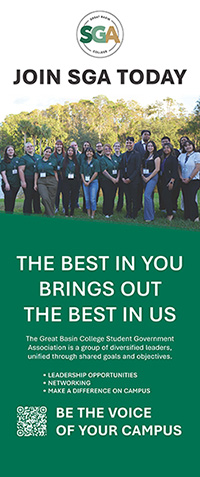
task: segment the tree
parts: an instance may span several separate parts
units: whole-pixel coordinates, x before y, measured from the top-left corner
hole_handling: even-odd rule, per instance
[[[19,132],[23,134],[24,140],[24,147],[25,149],[25,145],[27,141],[27,135],[30,135],[31,133],[32,124],[31,123],[29,120],[21,120],[19,123],[19,127],[18,125]]]
[[[51,137],[51,128],[50,128],[45,124],[43,124],[40,129],[40,141],[39,145],[40,155],[42,154],[42,140],[44,139],[46,140],[46,144],[47,146],[47,142]]]

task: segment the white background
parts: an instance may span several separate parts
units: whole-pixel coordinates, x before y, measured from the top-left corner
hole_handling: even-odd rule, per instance
[[[126,0],[118,4],[114,0],[97,2],[92,1],[78,2],[35,0],[31,2],[20,0],[16,2],[12,1],[4,2],[1,14],[1,64],[0,87],[0,122],[4,119],[6,115],[36,109],[44,109],[52,104],[76,101],[80,99],[89,99],[100,94],[106,95],[111,101],[122,98],[126,100],[134,100],[145,106],[157,100],[161,101],[168,96],[183,103],[188,112],[192,111],[199,96],[199,5],[196,0],[192,0],[185,5],[182,1],[170,0],[166,3],[155,0],[134,3]],[[124,41],[117,53],[108,58],[101,59],[88,56],[80,48],[76,39],[76,29],[80,19],[90,11],[101,10],[109,11],[118,17],[124,28]],[[115,71],[120,68],[131,70],[136,69],[157,69],[162,75],[166,69],[187,70],[182,86],[174,85],[148,85],[144,83],[136,86],[127,81],[125,85],[120,85],[119,76]],[[40,85],[39,83],[32,85],[21,84],[13,85],[17,69],[23,70],[32,69],[37,71],[48,68],[52,70],[61,69],[61,85]],[[67,82],[69,69],[77,69],[81,72],[90,68],[94,69],[99,74],[102,69],[106,69],[108,73],[112,84],[92,85],[86,85],[81,82],[79,85],[71,85]]]

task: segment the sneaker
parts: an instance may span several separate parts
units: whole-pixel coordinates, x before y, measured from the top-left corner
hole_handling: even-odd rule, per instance
[[[55,208],[55,214],[58,213],[59,209],[57,208]]]
[[[105,218],[110,218],[110,216],[109,215],[105,215]]]
[[[65,214],[65,210],[64,206],[62,210],[63,214]]]

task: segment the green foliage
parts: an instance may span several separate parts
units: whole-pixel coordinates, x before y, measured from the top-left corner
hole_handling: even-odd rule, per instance
[[[159,148],[161,137],[165,135],[169,136],[173,145],[179,147],[179,137],[186,134],[195,142],[196,146],[200,143],[200,98],[197,102],[196,106],[192,115],[188,116],[182,104],[179,104],[171,98],[166,98],[161,102],[157,101],[143,109],[135,100],[127,101],[120,99],[115,102],[111,101],[105,96],[100,95],[90,100],[80,100],[79,102],[52,105],[45,110],[41,111],[37,109],[29,113],[23,112],[15,115],[11,114],[6,117],[0,128],[0,150],[1,156],[7,144],[12,144],[15,148],[18,155],[24,154],[24,146],[25,142],[30,141],[34,143],[37,153],[41,153],[46,145],[53,147],[57,139],[61,139],[66,147],[75,139],[78,143],[80,150],[84,141],[87,140],[94,146],[97,141],[113,144],[116,140],[120,141],[123,148],[125,145],[125,139],[127,135],[133,135],[137,142],[140,138],[141,130],[147,128],[151,130],[151,136]]]
[[[197,102],[193,112],[187,119],[185,126],[186,127],[179,130],[180,134],[189,136],[191,140],[195,143],[196,148],[200,148],[200,98]]]

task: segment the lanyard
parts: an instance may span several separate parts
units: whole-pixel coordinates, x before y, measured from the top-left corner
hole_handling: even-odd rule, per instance
[[[145,168],[148,169],[148,168],[147,165],[148,167],[148,162],[149,160],[153,160],[153,155],[150,155],[145,161]]]
[[[89,175],[90,177],[91,172],[91,168],[93,165],[92,161],[91,160],[89,164],[87,161],[87,164],[86,175]]]
[[[74,173],[75,169],[75,163],[71,160],[70,159],[68,163],[69,169],[70,171]]]
[[[185,163],[186,164],[191,155],[194,154],[194,150],[192,153],[188,154],[186,154]]]

